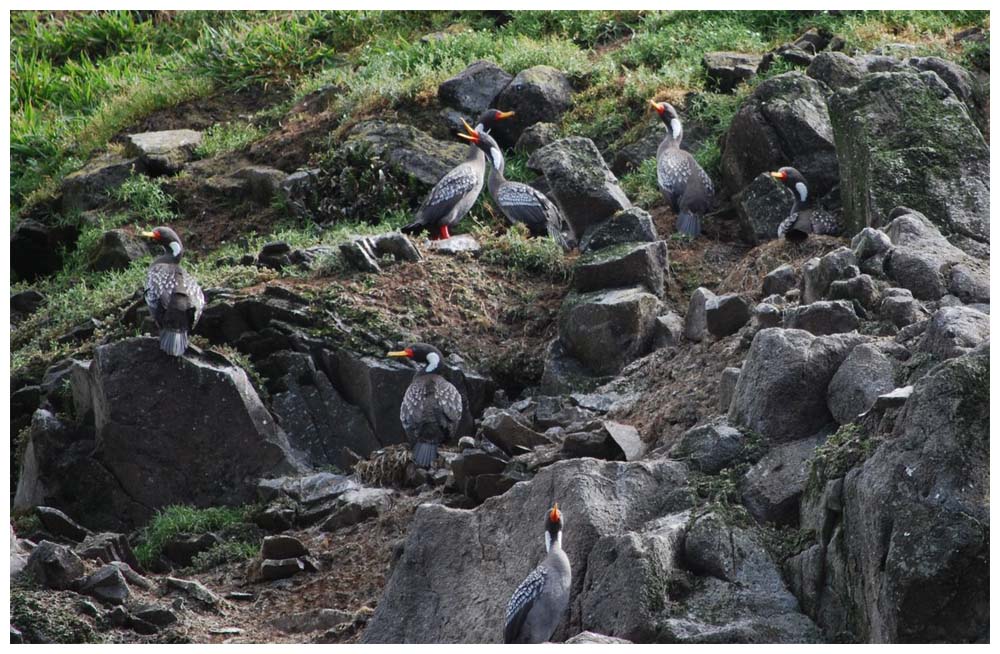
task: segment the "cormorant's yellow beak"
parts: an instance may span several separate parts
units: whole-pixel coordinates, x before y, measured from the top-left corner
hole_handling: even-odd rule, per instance
[[[406,349],[401,351],[391,351],[387,353],[387,357],[402,358],[407,358],[411,355]]]
[[[778,171],[779,172],[770,172],[770,175],[775,179],[783,181],[786,177],[786,173]]]
[[[658,112],[656,113],[662,114],[664,110],[660,105],[660,104],[651,99],[652,100],[649,100],[650,105]]]
[[[155,233],[150,231],[148,232],[142,232],[141,231],[140,236],[147,238],[155,239],[156,237]]]
[[[500,112],[497,114],[497,118],[500,119],[504,119],[512,117],[515,115],[515,111],[509,111],[507,112]]]

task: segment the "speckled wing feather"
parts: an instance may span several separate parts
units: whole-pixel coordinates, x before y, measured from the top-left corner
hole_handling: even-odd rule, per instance
[[[815,210],[811,218],[812,225],[814,234],[827,235],[839,235],[842,230],[842,226],[838,220],[831,214],[822,210]]]
[[[475,189],[479,180],[472,165],[468,163],[463,163],[450,171],[435,185],[424,201],[417,213],[416,222],[427,225],[435,223],[446,215],[462,198],[466,194]]]
[[[154,320],[158,326],[162,325],[169,299],[176,287],[177,277],[175,264],[159,263],[151,266],[148,270],[144,294],[146,303]]]
[[[672,208],[676,211],[678,203],[687,185],[688,178],[692,171],[690,155],[684,157],[685,152],[675,149],[666,149],[659,154],[657,162],[657,178],[660,189],[672,204]]]
[[[535,601],[541,593],[544,586],[548,572],[541,564],[531,572],[517,588],[508,603],[505,618],[504,642],[509,643],[516,642],[528,615]]]
[[[413,444],[421,441],[439,444],[451,439],[455,433],[462,415],[462,398],[458,390],[440,375],[417,375],[406,391],[401,408],[400,417],[409,442]]]

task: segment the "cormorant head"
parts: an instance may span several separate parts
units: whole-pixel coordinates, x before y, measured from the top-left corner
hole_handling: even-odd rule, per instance
[[[680,118],[675,108],[669,102],[658,102],[650,100],[651,106],[655,109],[670,132],[674,140],[680,142],[683,132]]]
[[[477,127],[481,127],[485,131],[489,131],[495,126],[497,122],[513,117],[515,115],[515,111],[504,112],[491,108],[484,111],[478,118],[476,122]]]
[[[425,372],[433,372],[437,370],[443,359],[442,353],[436,348],[430,345],[422,343],[416,343],[406,347],[402,350],[388,352],[386,356],[396,358],[406,358],[419,363],[426,363]]]
[[[558,503],[554,503],[553,507],[547,512],[545,521],[546,525],[545,539],[546,543],[546,550],[549,551],[553,543],[558,543],[561,547],[561,534],[563,526],[563,516],[558,507]]]
[[[141,232],[141,236],[148,238],[161,245],[168,250],[175,259],[180,259],[183,252],[183,248],[179,236],[171,228],[160,226],[149,232]]]
[[[473,143],[483,151],[497,170],[502,171],[504,164],[504,160],[502,152],[496,141],[482,128],[473,128],[463,119],[463,123],[467,133],[459,133],[458,137],[468,140]]]
[[[796,169],[792,167],[782,167],[778,171],[769,173],[773,178],[781,182],[795,193],[799,202],[803,203],[807,201],[809,196],[809,192],[807,182],[801,173]]]

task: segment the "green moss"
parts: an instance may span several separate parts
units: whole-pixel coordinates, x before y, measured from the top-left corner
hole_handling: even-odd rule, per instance
[[[10,605],[10,624],[22,632],[25,642],[66,644],[79,643],[97,643],[103,641],[89,623],[73,613],[67,605],[70,601],[58,599],[64,594],[53,596],[50,591],[33,591],[16,586],[11,586]]]
[[[842,426],[821,445],[817,447],[810,464],[809,477],[805,493],[821,492],[827,481],[843,477],[848,471],[867,460],[874,452],[880,442],[869,433],[867,429],[855,423]]]

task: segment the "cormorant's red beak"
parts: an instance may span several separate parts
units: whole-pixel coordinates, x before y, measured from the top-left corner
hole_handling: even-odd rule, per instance
[[[661,104],[651,100],[649,101],[651,105],[661,116],[665,112],[665,108]]]
[[[549,520],[554,523],[561,522],[561,513],[558,508],[558,503],[555,503],[551,509],[549,513]]]
[[[778,171],[776,172],[771,172],[770,175],[774,178],[781,181],[785,181],[787,178],[787,173],[784,171]]]

